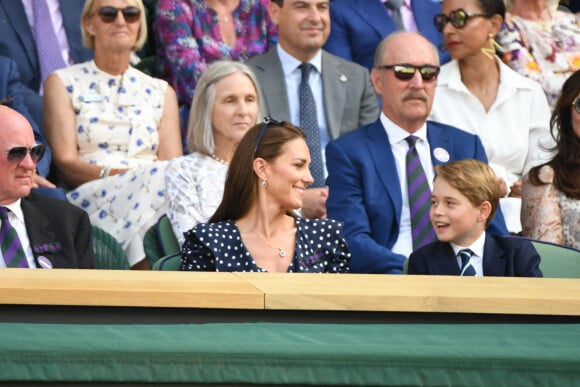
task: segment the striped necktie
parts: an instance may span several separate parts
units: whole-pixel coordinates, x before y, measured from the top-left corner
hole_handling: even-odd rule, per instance
[[[470,260],[473,254],[473,251],[469,249],[463,249],[459,251],[458,256],[460,257],[461,261],[461,266],[460,275],[463,276],[475,276],[476,273],[474,268],[471,263]]]
[[[10,268],[28,268],[29,266],[20,240],[16,231],[11,224],[8,218],[8,209],[5,207],[0,207],[0,219],[2,223],[0,227],[0,246],[6,266]]]
[[[325,186],[324,171],[321,149],[320,136],[320,129],[318,123],[316,106],[313,94],[309,84],[309,75],[315,68],[311,63],[303,63],[299,66],[301,70],[301,81],[299,87],[299,97],[300,123],[301,129],[305,132],[308,146],[311,157],[311,162],[310,169],[314,181],[311,187],[321,187]]]
[[[415,146],[418,137],[411,135],[405,139],[409,145],[409,149],[406,155],[406,170],[407,184],[411,222],[413,251],[436,240],[436,236],[429,218],[429,214],[431,205],[431,193],[425,173],[422,167],[418,153]]]

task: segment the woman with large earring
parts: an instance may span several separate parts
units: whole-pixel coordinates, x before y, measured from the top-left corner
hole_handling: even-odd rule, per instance
[[[521,203],[521,178],[531,168],[548,160],[551,154],[545,150],[553,145],[548,128],[550,112],[546,98],[541,88],[537,83],[518,74],[503,63],[495,53],[497,46],[495,38],[502,26],[505,14],[504,0],[442,0],[442,14],[435,16],[435,26],[441,31],[452,61],[441,67],[430,119],[452,125],[481,137],[490,164],[500,178],[504,196],[499,203],[510,232],[517,233],[521,231],[520,213]],[[440,152],[434,151],[435,157],[442,157]]]

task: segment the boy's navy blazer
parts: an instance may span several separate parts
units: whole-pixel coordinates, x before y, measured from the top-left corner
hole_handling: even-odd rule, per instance
[[[344,222],[344,234],[352,254],[351,263],[351,272],[360,273],[401,273],[407,257],[390,251],[398,237],[402,206],[401,184],[398,177],[397,169],[387,134],[380,120],[362,127],[329,143],[326,149],[326,162],[328,173],[329,196],[327,202],[327,217]],[[470,158],[488,162],[481,140],[477,136],[447,125],[427,120],[427,135],[430,146],[432,163],[436,165],[452,161]],[[493,234],[508,235],[503,215],[499,209],[487,230]],[[433,153],[444,149],[449,154],[449,160],[442,161]]]
[[[486,233],[483,261],[483,273],[486,276],[543,277],[539,267],[540,263],[540,256],[529,240],[523,238],[496,236]],[[421,248],[411,254],[408,266],[408,274],[458,275],[460,271],[456,257],[450,243],[437,241]]]

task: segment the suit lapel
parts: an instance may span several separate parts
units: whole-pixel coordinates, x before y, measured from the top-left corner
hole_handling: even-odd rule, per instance
[[[21,206],[23,213],[27,232],[35,259],[37,259],[39,255],[43,255],[43,254],[36,252],[34,246],[38,246],[48,244],[52,244],[57,241],[55,234],[50,221],[47,217],[38,211],[35,210],[35,205],[26,197],[21,200]]]
[[[277,120],[291,122],[288,97],[286,85],[281,63],[277,52],[277,48],[273,47],[262,56],[261,60],[253,62],[254,65],[262,75],[258,75],[261,85],[261,90],[263,94],[265,107],[268,115]]]
[[[8,20],[16,34],[17,34],[22,46],[25,50],[29,62],[31,67],[37,69],[39,68],[36,51],[36,47],[32,33],[21,1],[7,0],[3,0],[0,4],[7,16]]]
[[[367,127],[367,148],[378,175],[384,187],[392,201],[397,214],[397,223],[400,224],[402,204],[402,195],[400,189],[401,185],[398,178],[397,169],[389,139],[379,119],[375,123],[371,124]]]
[[[342,73],[340,64],[334,60],[328,53],[322,50],[322,82],[325,114],[328,130],[331,138],[335,139],[339,137],[342,123],[342,114],[346,101],[347,85],[350,80],[347,79],[346,75]]]
[[[449,243],[437,243],[432,250],[432,256],[428,258],[429,260],[429,264],[432,268],[433,274],[438,275],[460,275],[460,269],[456,257],[452,248]]]
[[[353,8],[360,16],[362,20],[366,22],[375,29],[381,38],[387,36],[389,32],[394,31],[397,29],[388,13],[387,9],[383,3],[379,1],[355,0],[357,4]]]
[[[506,266],[507,262],[506,257],[506,252],[495,240],[490,234],[486,233],[485,245],[484,246],[483,268],[484,276],[504,276],[506,271]]]
[[[433,166],[440,165],[449,161],[452,161],[451,156],[453,152],[450,140],[447,132],[442,127],[427,121],[427,135],[430,147],[431,157]]]

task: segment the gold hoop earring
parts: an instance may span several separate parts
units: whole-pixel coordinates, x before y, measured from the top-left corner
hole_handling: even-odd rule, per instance
[[[496,49],[500,49],[501,47],[497,42],[492,34],[489,34],[488,42],[489,44],[489,48],[485,47],[481,48],[481,52],[487,57],[491,60],[494,60],[496,52]]]

